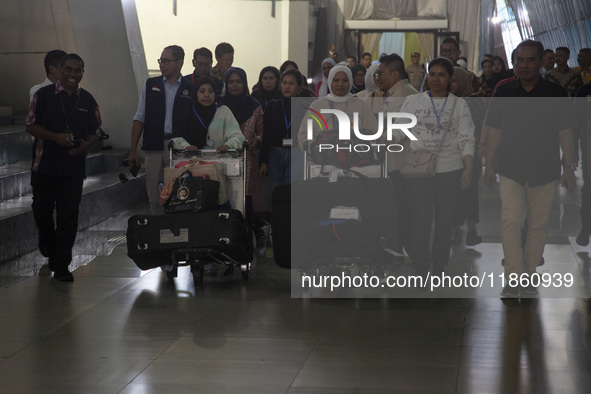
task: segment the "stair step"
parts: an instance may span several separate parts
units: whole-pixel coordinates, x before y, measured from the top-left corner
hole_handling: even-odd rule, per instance
[[[33,141],[33,137],[26,132],[24,125],[0,126],[0,166],[16,163],[23,160],[31,158],[31,149]]]
[[[119,212],[129,209],[147,200],[145,185],[145,174],[142,170],[137,178],[133,178],[124,184],[119,181],[119,173],[124,172],[126,168],[118,168],[117,170],[106,172],[88,177],[84,183],[78,225],[79,230],[87,228],[103,221]],[[0,265],[4,262],[33,251],[37,248],[38,238],[31,207],[32,194],[25,194],[21,196],[0,202],[0,258]]]
[[[5,165],[0,167],[0,201],[16,198],[32,192],[30,184],[30,171],[31,163],[28,158],[27,160]],[[89,153],[86,162],[86,173],[87,177],[98,175],[106,171],[115,171],[119,170],[123,157],[127,158],[127,152],[121,151],[106,151],[98,153]],[[128,170],[122,167],[120,172],[125,172]]]
[[[5,165],[0,167],[0,201],[16,198],[26,194],[31,193],[30,178],[30,170],[31,164],[29,160],[28,162],[19,162],[12,164]]]

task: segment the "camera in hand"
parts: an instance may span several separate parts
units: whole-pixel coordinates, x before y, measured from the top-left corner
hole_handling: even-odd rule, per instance
[[[82,143],[83,139],[71,137],[68,137],[68,141],[72,143],[73,145],[67,147],[67,149],[72,149],[79,148],[81,145],[81,141]]]
[[[134,177],[137,177],[138,174],[141,167],[141,166],[138,162],[134,162],[131,167],[128,173]],[[122,183],[126,183],[129,179],[127,174],[123,173],[119,173],[119,178]],[[123,164],[124,167],[129,167],[129,160],[124,160],[122,164]]]

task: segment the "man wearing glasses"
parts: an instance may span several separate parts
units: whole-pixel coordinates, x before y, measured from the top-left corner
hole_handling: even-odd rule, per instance
[[[185,57],[184,50],[179,46],[173,45],[165,48],[158,61],[162,75],[158,77],[149,78],[143,86],[137,110],[133,120],[131,150],[128,159],[131,166],[134,162],[139,164],[137,149],[140,138],[143,134],[143,143],[141,147],[145,154],[146,180],[146,186],[152,214],[162,214],[163,211],[159,204],[159,184],[163,179],[163,167],[168,164],[168,143],[174,129],[178,127],[181,114],[186,110],[190,110],[195,94],[194,85],[189,81],[182,78],[181,71]]]
[[[200,77],[205,76],[210,76],[210,72],[212,68],[212,63],[213,57],[212,52],[208,49],[204,47],[195,49],[193,57],[192,63],[194,67],[194,71],[191,75],[187,75],[182,77],[193,83]]]
[[[454,39],[450,37],[446,37],[442,42],[440,46],[440,51],[439,53],[441,57],[444,57],[451,61],[454,66],[456,66],[457,62],[461,55],[461,51],[458,42]]]
[[[462,52],[461,52],[459,44],[454,38],[448,37],[441,42],[439,56],[446,58],[451,61],[454,66],[458,66],[457,62],[460,58]],[[471,77],[471,83],[473,94],[479,90],[479,85],[477,76],[472,72],[467,70]],[[423,90],[428,90],[426,86]]]
[[[49,259],[49,267],[54,273],[54,279],[70,283],[74,279],[68,267],[72,259],[72,250],[77,234],[79,206],[81,200],[85,170],[87,149],[99,139],[101,120],[97,103],[89,92],[79,87],[84,71],[84,61],[76,54],[68,54],[62,58],[59,64],[59,78],[55,83],[41,88],[33,95],[26,124],[26,131],[34,137],[31,183],[33,194],[32,210],[39,235],[39,247],[41,254]]]

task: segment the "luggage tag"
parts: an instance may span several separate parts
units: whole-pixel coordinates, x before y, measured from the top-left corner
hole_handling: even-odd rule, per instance
[[[206,143],[207,148],[213,149],[214,147],[214,141],[210,139],[208,139],[207,138]]]
[[[281,146],[286,147],[291,147],[292,145],[292,139],[283,139],[283,145]]]
[[[332,183],[337,182],[338,178],[338,170],[334,169],[333,168],[330,172],[329,177],[329,183]]]

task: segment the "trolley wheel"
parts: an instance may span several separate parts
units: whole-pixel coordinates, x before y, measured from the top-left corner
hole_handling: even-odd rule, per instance
[[[195,288],[201,288],[203,287],[204,277],[204,266],[201,264],[197,265],[191,265],[191,271],[193,275],[194,284]]]

